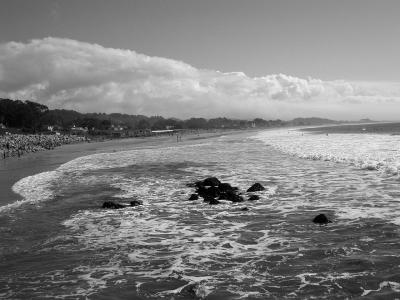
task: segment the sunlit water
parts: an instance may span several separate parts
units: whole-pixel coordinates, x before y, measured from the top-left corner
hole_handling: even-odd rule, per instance
[[[86,156],[69,162],[52,171],[25,178],[15,184],[12,189],[23,196],[23,200],[0,208],[0,298],[33,299],[54,298],[125,299],[347,299],[390,299],[400,296],[400,209],[400,194],[398,174],[400,159],[400,136],[378,135],[314,135],[285,129],[258,133],[250,137],[227,136],[198,142]],[[267,189],[259,193],[261,200],[210,206],[201,200],[187,201],[193,190],[185,185],[211,175],[245,190],[255,182],[261,182]],[[105,200],[129,201],[134,198],[143,200],[144,205],[120,210],[102,210],[101,205]],[[318,213],[326,213],[334,222],[326,226],[315,225],[311,221]]]

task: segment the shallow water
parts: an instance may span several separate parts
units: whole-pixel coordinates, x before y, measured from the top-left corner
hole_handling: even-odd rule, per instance
[[[387,172],[387,168],[366,168],[355,162],[378,155],[387,163],[389,151],[398,149],[399,142],[392,136],[381,140],[371,139],[361,148],[365,136],[345,140],[339,136],[330,135],[324,147],[319,144],[328,137],[284,130],[263,132],[245,139],[232,135],[198,142],[91,155],[73,160],[52,171],[25,178],[16,183],[12,189],[23,196],[23,200],[0,208],[0,248],[0,298],[33,299],[51,298],[130,299],[312,299],[331,298],[393,299],[400,294],[400,251],[399,236],[400,214],[397,210],[400,197],[398,172]],[[188,196],[194,191],[185,184],[211,175],[239,187],[244,191],[255,182],[261,182],[268,190],[259,193],[261,200],[210,206],[200,200],[188,202]],[[133,197],[144,201],[144,205],[120,210],[104,210],[99,208],[103,201],[112,199],[129,202]],[[311,220],[318,213],[325,213],[335,221],[327,226],[314,225]],[[376,153],[364,148],[374,141]],[[394,165],[397,161],[397,152],[391,158]],[[240,211],[247,206],[249,211]]]

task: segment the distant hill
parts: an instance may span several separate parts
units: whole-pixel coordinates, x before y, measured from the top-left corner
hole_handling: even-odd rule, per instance
[[[338,121],[315,117],[311,117],[309,118],[296,118],[292,120],[287,122],[289,126],[314,126],[330,124],[336,124],[341,123]]]
[[[252,120],[229,119],[224,117],[208,119],[202,118],[192,118],[185,120],[181,120],[174,118],[165,118],[161,116],[127,115],[129,114],[113,113],[109,114],[103,113],[81,113],[73,110],[57,109],[51,110],[46,106],[32,101],[28,101],[5,99],[0,99],[0,123],[2,128],[11,128],[25,132],[46,132],[50,127],[55,128],[59,131],[67,132],[76,127],[82,128],[86,130],[90,133],[101,132],[118,129],[126,131],[139,130],[185,129],[235,129],[277,127],[286,126],[285,122],[281,120],[266,120],[259,118]]]
[[[174,129],[220,129],[271,128],[287,126],[313,126],[328,125],[353,122],[339,121],[316,117],[304,118],[296,118],[290,121],[277,120],[265,120],[261,118],[256,118],[252,120],[231,119],[224,117],[207,119],[203,118],[191,118],[186,120],[182,120],[175,118],[165,118],[161,116],[127,115],[129,114],[113,113],[109,114],[103,113],[82,113],[72,110],[58,109],[50,110],[47,106],[31,101],[27,101],[4,99],[0,99],[0,126],[8,128],[13,128],[27,132],[45,132],[49,127],[53,127],[60,131],[68,132],[73,127],[81,127],[93,132],[112,130],[116,128],[120,130],[151,130]],[[368,119],[364,119],[357,122],[373,122]]]

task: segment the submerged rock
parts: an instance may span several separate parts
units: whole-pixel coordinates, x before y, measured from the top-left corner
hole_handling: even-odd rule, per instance
[[[191,195],[188,200],[198,200],[199,198],[198,194],[191,194]]]
[[[246,211],[250,210],[246,207],[244,207],[240,209],[242,210],[240,211]]]
[[[107,201],[103,203],[102,208],[115,209],[119,209],[124,208],[127,206],[117,203],[116,203],[112,201]]]
[[[326,215],[324,214],[320,214],[316,216],[313,220],[314,223],[319,224],[325,224],[332,223],[332,221],[328,219]]]
[[[134,200],[130,202],[130,206],[136,206],[144,204],[143,203],[143,201],[139,200]]]
[[[247,192],[251,192],[262,191],[266,189],[260,184],[260,183],[256,183],[252,185],[247,191]]]
[[[250,201],[258,200],[261,198],[257,195],[252,195],[247,199]]]

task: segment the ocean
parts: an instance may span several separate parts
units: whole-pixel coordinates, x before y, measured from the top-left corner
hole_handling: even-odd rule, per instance
[[[194,140],[189,142],[153,144],[135,149],[97,153],[76,158],[51,170],[23,178],[11,187],[21,199],[0,206],[0,298],[11,299],[296,299],[400,299],[400,194],[399,181],[400,159],[400,136],[366,131],[339,133],[312,132],[285,128]],[[256,181],[267,189],[258,193],[260,200],[237,203],[225,202],[218,205],[210,205],[202,200],[188,201],[193,189],[186,184],[213,176],[240,188],[246,199],[251,195],[245,192]],[[115,210],[101,208],[103,202],[111,200],[128,204],[132,199],[142,200],[144,205]],[[326,225],[313,224],[312,219],[320,213],[326,214],[333,222]]]

